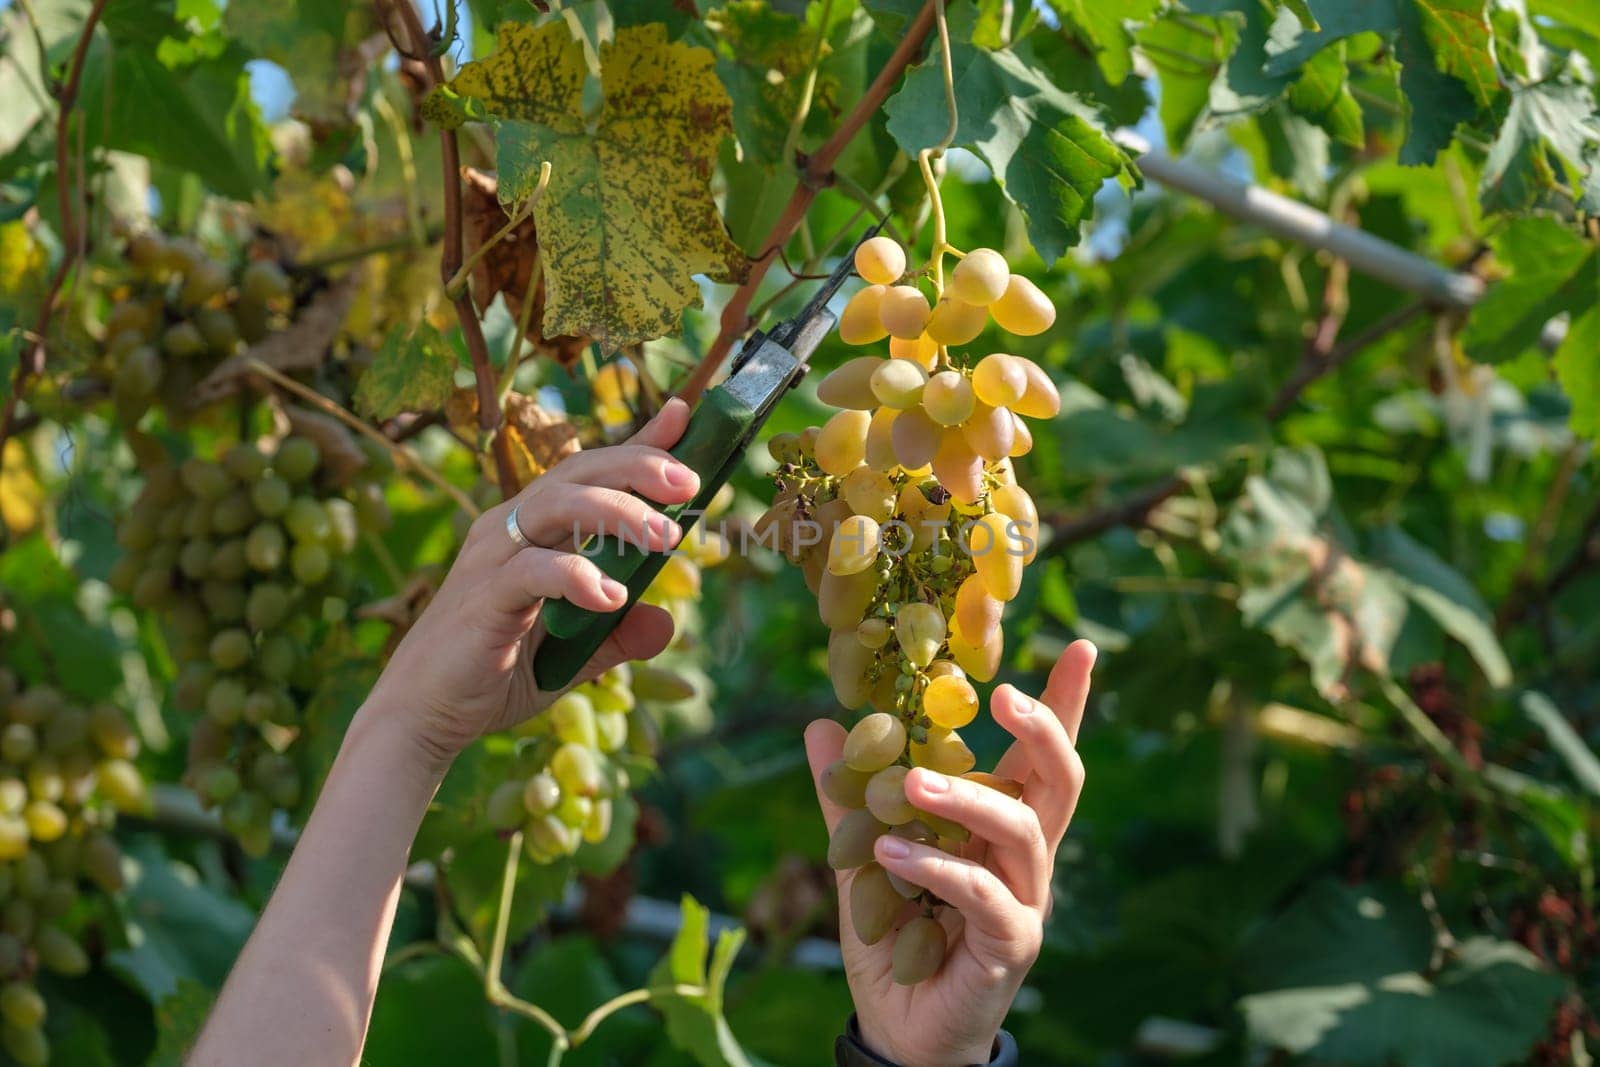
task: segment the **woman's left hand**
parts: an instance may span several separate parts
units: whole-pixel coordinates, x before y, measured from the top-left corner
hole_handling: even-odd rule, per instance
[[[539,711],[557,695],[536,690],[528,665],[543,632],[533,633],[544,600],[556,597],[593,611],[612,612],[626,601],[626,589],[575,550],[577,542],[597,532],[648,532],[647,548],[669,550],[680,541],[680,528],[633,493],[665,505],[688,502],[699,489],[699,475],[665,451],[679,440],[690,416],[686,403],[673,399],[627,443],[571,454],[511,499],[487,511],[475,521],[440,590],[400,644],[374,689],[374,702],[411,717],[411,731],[426,754],[444,764],[481,734],[509,728]],[[624,661],[654,657],[670,642],[674,627],[667,612],[641,603],[630,612],[577,679],[585,681]],[[507,519],[513,508],[531,547],[518,547],[507,529]]]

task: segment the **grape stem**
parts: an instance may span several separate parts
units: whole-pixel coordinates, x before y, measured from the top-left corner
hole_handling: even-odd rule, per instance
[[[477,518],[481,511],[461,490],[420,459],[408,448],[372,427],[329,398],[286,375],[259,359],[249,359],[246,364],[251,373],[266,379],[318,408],[384,448],[399,466],[409,470],[450,497],[469,518]]]
[[[812,106],[822,58],[827,41],[826,34],[834,0],[824,0],[818,21],[817,40],[809,63],[806,77],[796,109],[779,156],[780,164],[787,167],[793,159]]]
[[[74,206],[75,195],[82,196],[82,158],[78,159],[77,182],[71,180],[69,124],[76,105],[88,50],[96,28],[107,5],[107,0],[95,0],[86,17],[68,67],[66,78],[55,91],[57,107],[55,138],[55,175],[60,223],[61,258],[43,298],[32,333],[33,341],[18,363],[12,379],[12,388],[0,417],[0,454],[16,426],[16,408],[29,379],[44,372],[45,350],[50,321],[66,281],[83,255],[85,242]],[[40,68],[40,77],[48,80],[50,68],[46,65]]]
[[[487,441],[494,459],[498,484],[503,496],[509,499],[519,487],[509,439],[497,432],[503,417],[497,394],[497,382],[482,325],[467,293],[450,294],[450,286],[463,260],[463,205],[460,149],[455,129],[439,128],[443,182],[445,225],[439,275],[458,318],[473,370],[477,396],[480,440]],[[420,65],[433,85],[445,83],[442,59],[433,53],[412,0],[376,0],[382,21],[387,28],[390,20],[381,17],[386,11],[395,15],[404,27],[409,46],[394,44],[402,57]]]
[[[682,984],[638,988],[618,995],[591,1010],[576,1028],[569,1030],[544,1009],[509,993],[501,981],[518,865],[524,835],[519,831],[511,835],[501,882],[501,891],[489,956],[483,965],[485,996],[495,1006],[517,1013],[537,1023],[552,1036],[552,1048],[547,1064],[559,1065],[566,1052],[581,1046],[608,1017],[625,1008],[666,998],[692,998],[709,996],[711,991],[701,986]]]

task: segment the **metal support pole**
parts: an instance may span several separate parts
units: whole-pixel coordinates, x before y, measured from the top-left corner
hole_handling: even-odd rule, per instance
[[[1362,230],[1340,223],[1321,211],[1258,186],[1232,179],[1214,170],[1154,150],[1138,135],[1124,131],[1117,135],[1122,146],[1137,154],[1140,170],[1163,185],[1206,201],[1227,215],[1258,226],[1278,236],[1332,253],[1362,272],[1448,308],[1465,310],[1480,300],[1485,288],[1483,281],[1474,275],[1456,272]]]

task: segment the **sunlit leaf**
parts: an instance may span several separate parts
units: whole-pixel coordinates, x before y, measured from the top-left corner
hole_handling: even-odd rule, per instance
[[[431,411],[442,407],[451,394],[456,360],[451,348],[431,325],[425,322],[412,329],[403,324],[394,326],[358,382],[355,399],[358,410],[375,419],[386,419],[407,410]]]
[[[450,85],[453,92],[477,102],[500,120],[497,139],[503,158],[551,162],[553,177],[535,212],[547,283],[544,334],[591,336],[613,349],[676,331],[683,310],[701,302],[695,273],[726,281],[741,277],[747,262],[722,223],[708,185],[720,140],[730,129],[731,103],[714,72],[711,52],[667,41],[659,24],[626,29],[601,48],[601,104],[590,128],[583,104],[586,71],[581,47],[559,22],[536,28],[510,21],[501,25],[497,52],[464,67]],[[526,175],[502,174],[509,187],[526,186]]]
[[[1565,337],[1554,355],[1553,364],[1558,378],[1572,404],[1571,427],[1573,432],[1593,440],[1600,439],[1600,304],[1584,312],[1570,323]]]

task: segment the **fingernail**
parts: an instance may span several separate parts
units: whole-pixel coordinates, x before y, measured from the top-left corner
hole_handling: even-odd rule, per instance
[[[1099,649],[1091,642],[1086,642],[1088,645],[1090,658],[1088,666],[1092,669],[1098,659]]]
[[[909,856],[910,847],[908,842],[891,834],[885,834],[878,839],[877,847],[879,854],[888,859],[903,859]]]
[[[619,601],[626,598],[627,592],[625,585],[611,578],[602,578],[601,588],[608,600]]]
[[[933,794],[940,794],[948,792],[950,788],[950,780],[945,774],[924,769],[921,778],[922,787],[927,792]]]
[[[693,470],[682,464],[676,463],[669,465],[666,474],[669,484],[677,488],[687,488],[695,485],[698,481],[698,477]]]
[[[1039,703],[1032,697],[1017,691],[1017,698],[1013,703],[1014,713],[1019,716],[1027,716],[1033,714]]]

